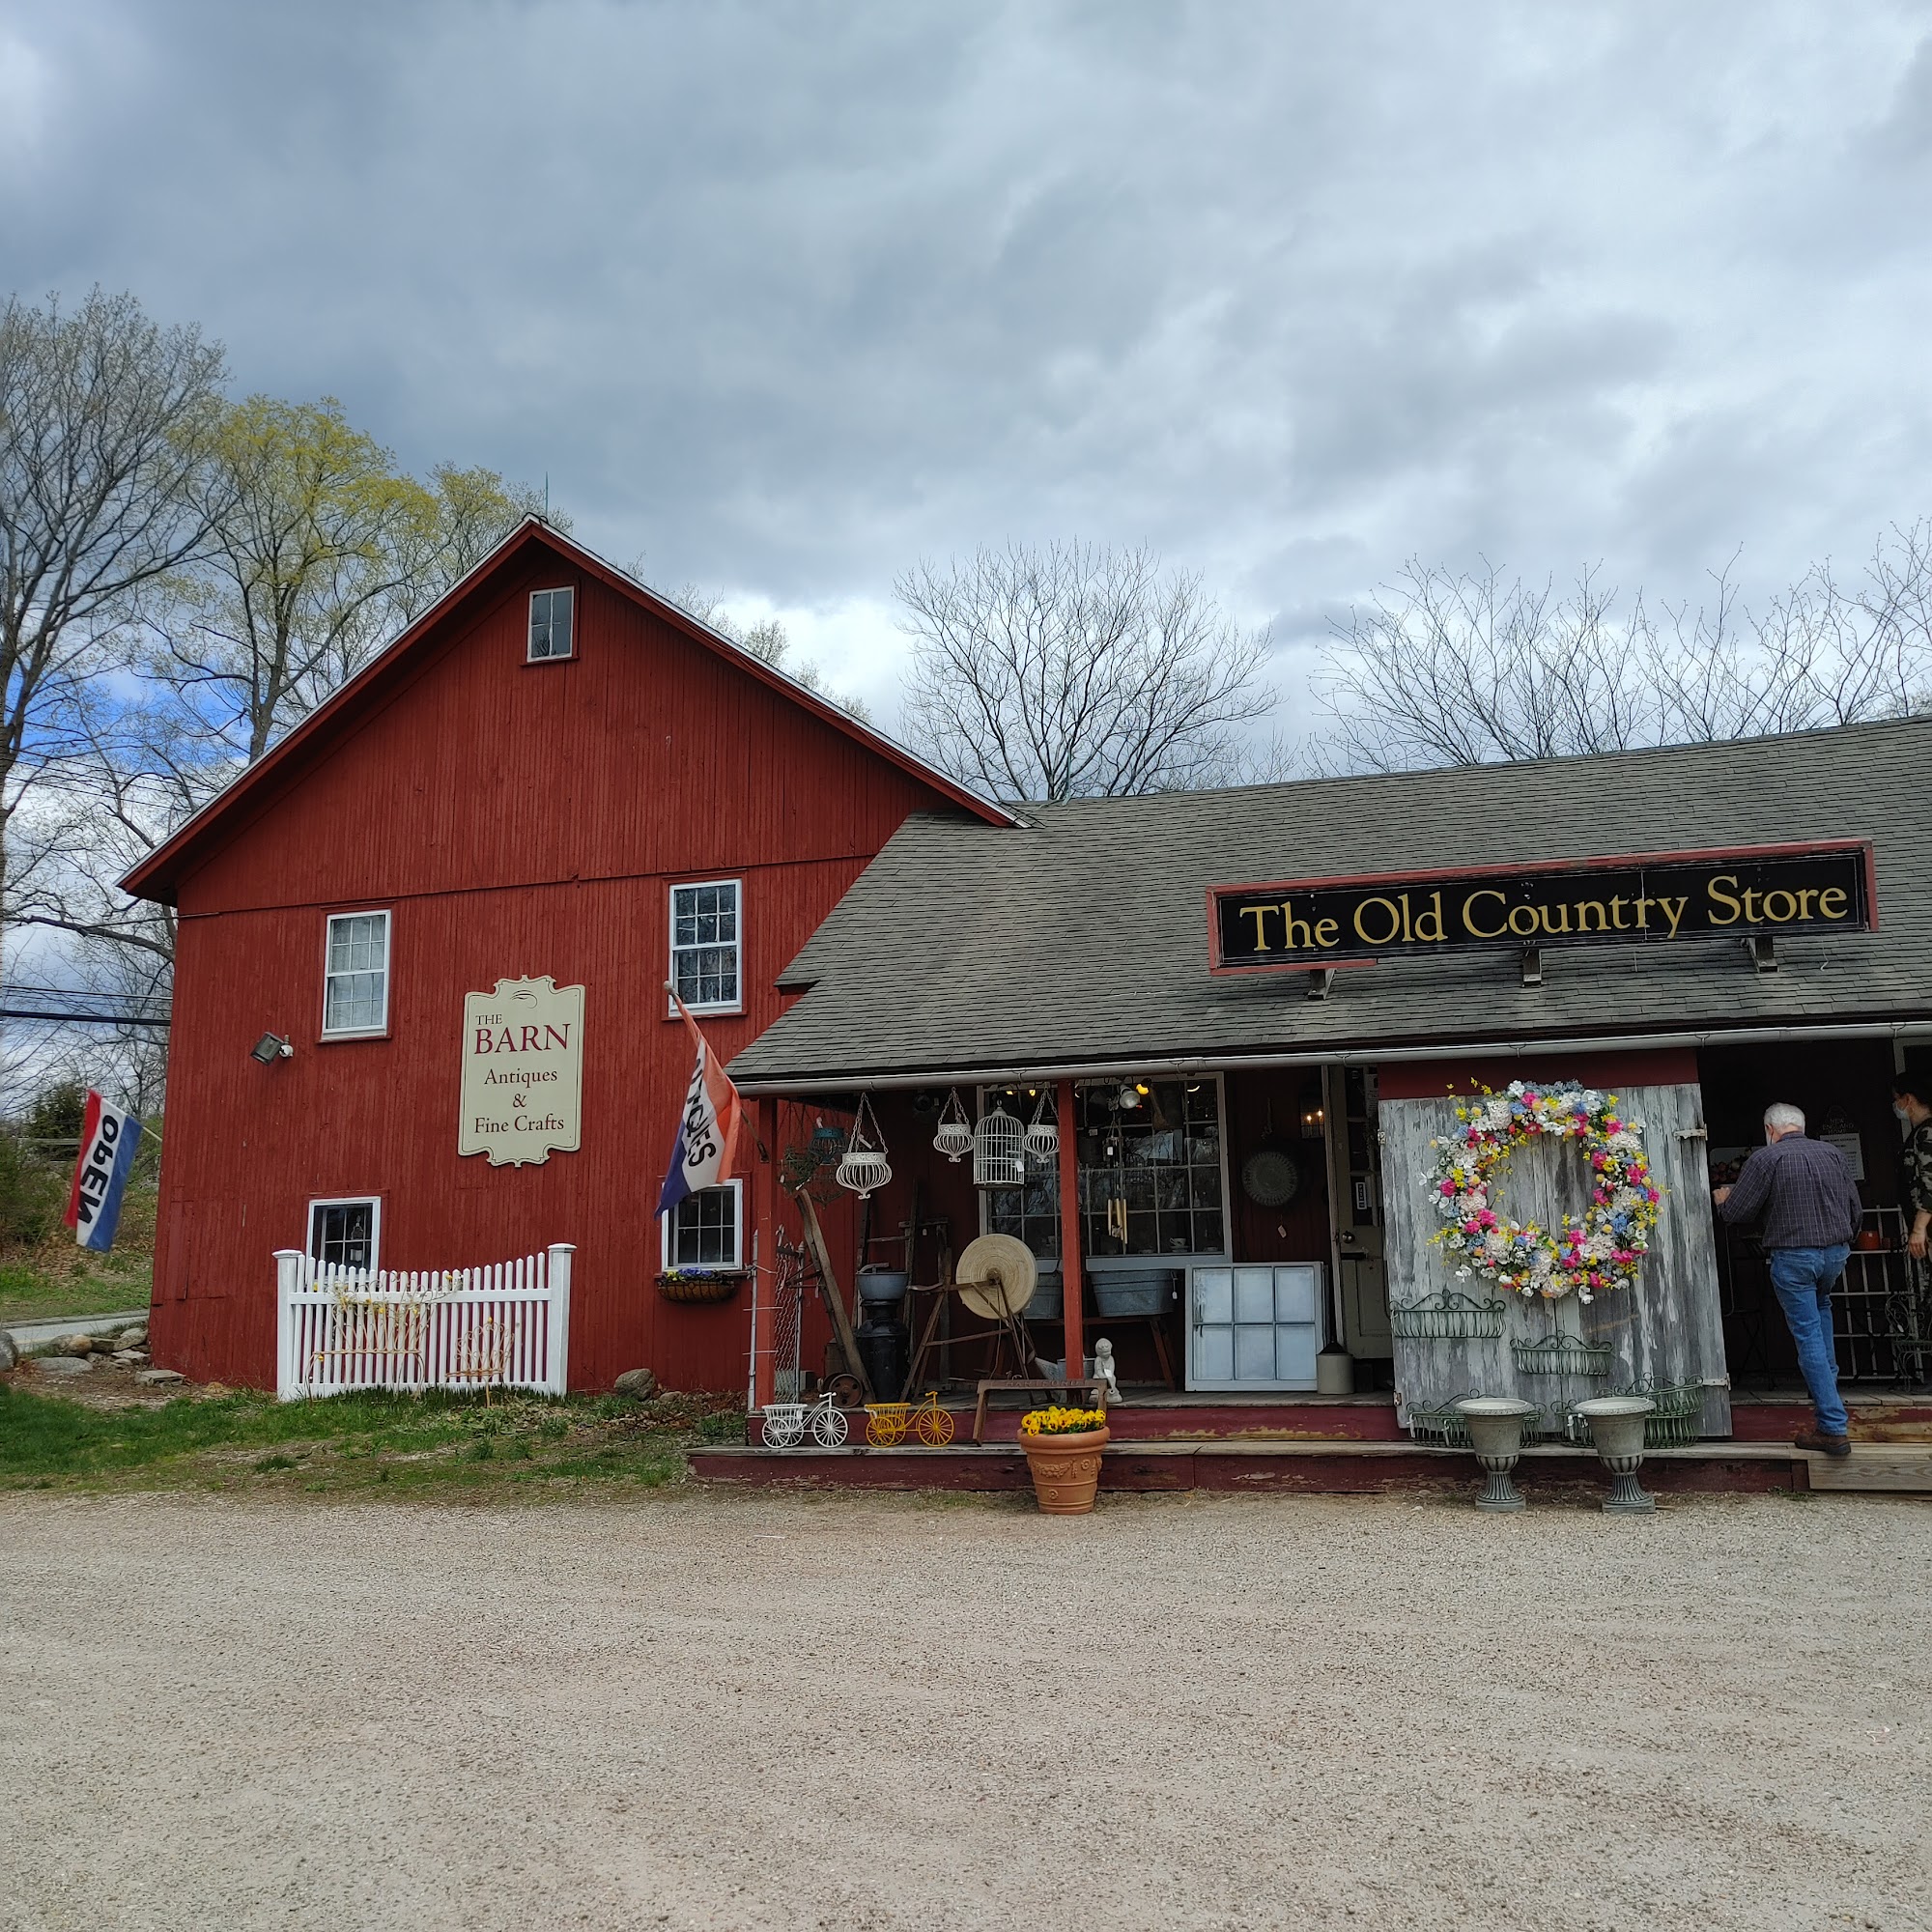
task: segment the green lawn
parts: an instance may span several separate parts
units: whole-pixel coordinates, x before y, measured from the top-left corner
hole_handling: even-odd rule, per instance
[[[0,1325],[148,1307],[151,1295],[152,1264],[147,1256],[109,1256],[73,1263],[58,1256],[58,1264],[51,1264],[47,1250],[0,1261]]]
[[[0,1488],[257,1488],[273,1483],[310,1492],[462,1490],[528,1486],[551,1492],[598,1486],[656,1487],[683,1476],[685,1444],[742,1425],[742,1416],[719,1406],[729,1398],[668,1396],[644,1406],[614,1397],[548,1400],[518,1396],[369,1394],[285,1405],[256,1393],[175,1400],[154,1406],[110,1408],[15,1386],[0,1386]]]

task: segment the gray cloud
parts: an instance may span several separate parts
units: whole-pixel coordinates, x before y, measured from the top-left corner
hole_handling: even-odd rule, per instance
[[[132,0],[15,0],[0,29],[0,260],[15,289],[122,287],[225,338],[241,383],[301,397],[331,391],[413,464],[447,456],[550,481],[590,543],[669,584],[694,580],[803,611],[880,603],[907,561],[1020,535],[1151,540],[1297,644],[1411,553],[1465,564],[1479,553],[1538,573],[1602,560],[1614,580],[1679,595],[1744,543],[1746,580],[1772,582],[1929,509],[1923,213],[1932,151],[1932,22],[1918,5],[1097,5],[137,4]],[[890,652],[876,621],[852,649]]]

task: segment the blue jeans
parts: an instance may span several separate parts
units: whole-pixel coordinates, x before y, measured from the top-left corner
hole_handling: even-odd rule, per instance
[[[1819,1432],[1828,1435],[1846,1435],[1849,1417],[1838,1393],[1831,1293],[1846,1266],[1850,1247],[1842,1244],[1827,1248],[1787,1248],[1768,1251],[1769,1273],[1797,1349],[1799,1363],[1814,1406]]]

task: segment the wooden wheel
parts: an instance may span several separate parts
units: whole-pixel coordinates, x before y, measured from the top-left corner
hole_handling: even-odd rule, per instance
[[[917,1419],[917,1429],[920,1441],[926,1446],[937,1447],[951,1443],[954,1437],[955,1424],[950,1412],[933,1406],[921,1409]]]
[[[824,1384],[824,1392],[829,1394],[839,1408],[848,1409],[862,1406],[863,1390],[858,1378],[853,1375],[842,1373],[830,1378]]]

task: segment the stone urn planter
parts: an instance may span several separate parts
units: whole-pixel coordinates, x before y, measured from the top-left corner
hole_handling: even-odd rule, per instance
[[[1511,1397],[1470,1397],[1454,1405],[1466,1423],[1473,1452],[1488,1477],[1487,1485],[1475,1507],[1489,1513],[1512,1513],[1523,1510],[1526,1503],[1510,1477],[1520,1456],[1522,1428],[1525,1419],[1536,1412],[1536,1405]]]
[[[1039,1509],[1046,1514],[1085,1514],[1094,1507],[1103,1453],[1111,1437],[1103,1412],[1054,1408],[1031,1411],[1022,1419],[1020,1440],[1028,1461]]]
[[[1605,1513],[1651,1514],[1657,1511],[1656,1498],[1638,1488],[1637,1471],[1644,1457],[1646,1419],[1656,1406],[1649,1397],[1632,1395],[1595,1398],[1575,1404],[1575,1412],[1585,1418],[1600,1460],[1612,1476],[1611,1493],[1602,1506]]]

